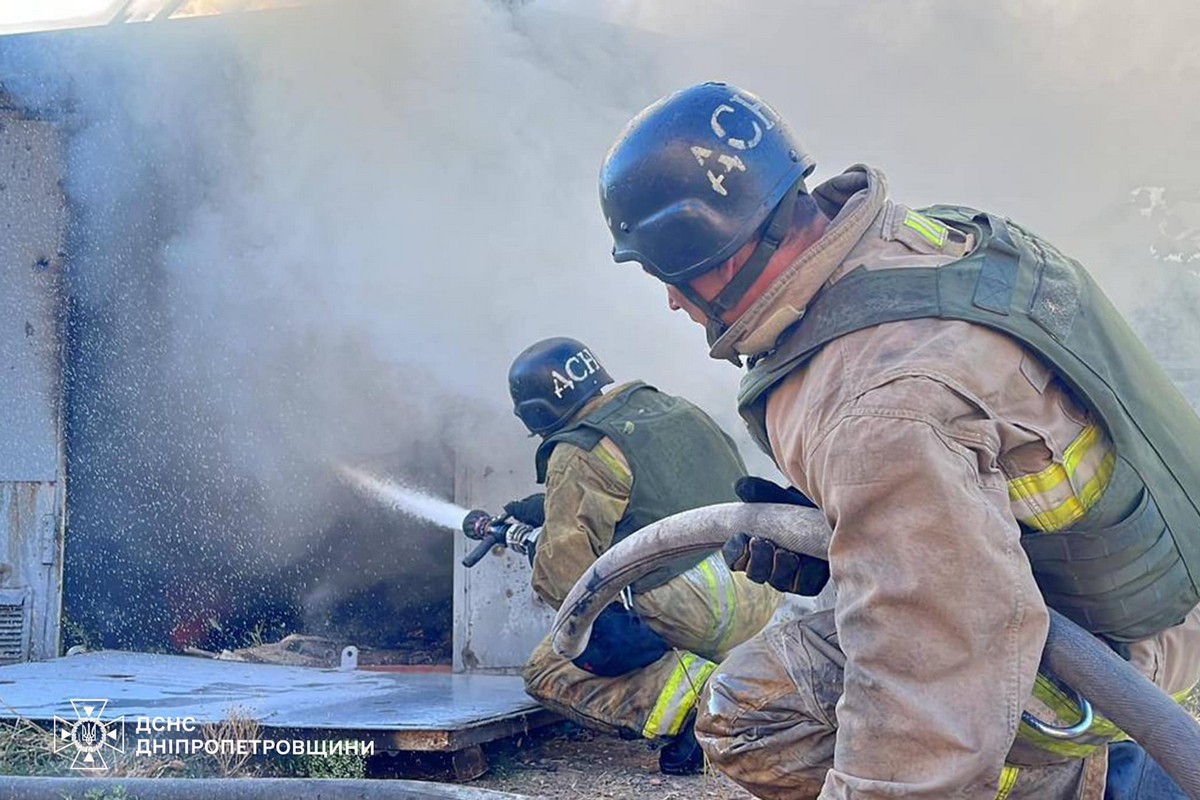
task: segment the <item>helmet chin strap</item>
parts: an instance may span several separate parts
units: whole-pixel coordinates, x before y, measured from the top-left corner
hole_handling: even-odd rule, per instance
[[[748,260],[713,300],[707,301],[691,286],[690,282],[675,285],[681,293],[707,316],[706,333],[708,343],[711,347],[725,332],[729,327],[721,318],[741,302],[753,284],[761,275],[785,237],[790,227],[796,200],[804,178],[801,178],[784,196],[769,218],[766,227],[758,244]],[[740,358],[730,357],[732,362],[741,367]]]

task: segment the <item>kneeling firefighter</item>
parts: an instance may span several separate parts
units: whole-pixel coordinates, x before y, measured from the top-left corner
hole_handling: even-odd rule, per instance
[[[805,181],[815,162],[779,114],[758,96],[732,86],[710,82],[664,97],[633,119],[608,152],[600,176],[601,203],[619,261],[634,261],[667,285],[669,304],[706,328],[712,357],[749,362],[738,405],[757,441],[804,496],[820,508],[832,529],[827,565],[837,594],[832,610],[769,629],[733,652],[710,678],[695,731],[715,766],[763,798],[1176,798],[1184,795],[1111,723],[1087,709],[1038,667],[1052,607],[1101,638],[1170,695],[1185,697],[1200,672],[1200,420],[1082,267],[1032,231],[999,215],[954,205],[914,209],[891,200],[881,171],[859,164],[809,191]],[[798,574],[826,569],[821,559],[785,553],[749,531],[726,545],[731,565],[780,587],[794,585]]]
[[[561,337],[537,342],[518,355],[510,368],[509,383],[515,412],[529,431],[543,438],[536,452],[536,477],[546,492],[507,504],[506,513],[523,524],[510,526],[507,546],[529,556],[534,592],[557,609],[579,576],[608,548],[648,523],[680,511],[736,499],[733,483],[746,474],[743,463],[730,438],[699,407],[637,381],[602,391],[613,380],[584,343]],[[538,645],[523,673],[528,693],[550,708],[590,728],[631,738],[670,739],[660,752],[660,768],[670,774],[699,771],[704,759],[692,733],[696,701],[715,665],[733,648],[761,630],[771,617],[782,595],[730,571],[719,553],[672,564],[636,583],[622,604],[613,604],[600,615],[588,650],[572,661],[555,655],[548,640]]]

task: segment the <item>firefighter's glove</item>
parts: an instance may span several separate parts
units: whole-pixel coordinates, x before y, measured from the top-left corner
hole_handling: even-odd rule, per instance
[[[516,552],[529,557],[531,562],[537,539],[543,529],[519,522],[509,524],[505,534],[505,543],[508,548]]]
[[[790,551],[776,546],[772,541],[745,533],[736,533],[722,547],[723,557],[731,570],[743,572],[754,583],[765,583],[782,592],[807,596],[816,596],[826,584],[830,576],[829,565],[826,560]]]
[[[617,602],[605,608],[595,619],[586,649],[571,662],[581,669],[596,675],[606,677],[616,677],[652,664],[663,656],[669,648],[665,640],[633,612]]]
[[[728,540],[721,551],[731,570],[744,572],[751,581],[768,584],[779,591],[809,596],[817,595],[829,579],[828,561],[778,548],[772,541],[739,532]],[[795,487],[784,487],[762,477],[746,476],[737,480],[734,487],[736,495],[744,502],[792,504],[807,507],[815,507],[814,503]]]
[[[735,493],[745,503],[774,503],[791,504],[808,507],[815,507],[814,503],[795,487],[782,487],[769,480],[755,476],[745,476],[737,480],[734,486]]]
[[[520,500],[513,500],[503,506],[505,515],[525,524],[535,527],[542,527],[545,523],[545,512],[544,507],[545,493],[532,494]]]

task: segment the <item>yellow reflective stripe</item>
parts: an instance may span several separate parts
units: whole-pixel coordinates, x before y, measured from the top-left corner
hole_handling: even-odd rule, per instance
[[[1120,738],[1125,738],[1122,732],[1100,714],[1096,712],[1094,722],[1085,734],[1072,740],[1060,740],[1039,733],[1022,721],[1019,727],[1019,737],[1044,750],[1063,757],[1084,758],[1108,742]],[[1033,695],[1053,712],[1059,718],[1073,722],[1079,719],[1081,713],[1077,706],[1056,685],[1040,673],[1036,677]]]
[[[599,444],[592,451],[617,477],[621,482],[626,484],[630,482],[632,477],[628,466],[615,444],[606,438],[601,440]]]
[[[1067,720],[1077,721],[1081,716],[1081,712],[1077,705],[1056,685],[1043,675],[1038,674],[1035,683],[1034,695],[1051,708],[1056,715]],[[1084,736],[1091,737],[1099,737],[1106,740],[1122,735],[1122,731],[1099,713],[1095,711],[1093,724]]]
[[[1019,726],[1019,737],[1047,751],[1063,757],[1084,758],[1092,754],[1095,750],[1109,742],[1129,739],[1127,734],[1097,712],[1093,724],[1086,734],[1073,740],[1063,740],[1051,738],[1037,732],[1023,722]],[[1055,684],[1039,673],[1035,681],[1034,696],[1050,708],[1056,715],[1068,720],[1079,719],[1079,709]],[[1183,704],[1195,686],[1170,695],[1176,703]]]
[[[1007,800],[1016,784],[1019,773],[1019,768],[1013,766],[1005,765],[1002,770],[998,785],[998,791],[996,796],[996,800]]]
[[[720,650],[731,631],[733,623],[733,614],[734,598],[732,577],[721,560],[719,571],[713,562],[721,556],[713,555],[708,557],[699,563],[698,567],[705,578],[709,591],[719,613],[719,619],[715,624],[715,628],[710,631],[710,638],[715,649]]]
[[[1038,512],[1033,516],[1019,519],[1031,527],[1048,532],[1061,531],[1084,516],[1102,495],[1115,468],[1115,455],[1109,452],[1102,461],[1096,473],[1091,480],[1087,482],[1078,496],[1073,494],[1065,499],[1061,504],[1047,511]]]
[[[1013,479],[1008,482],[1010,498],[1015,499],[1022,496],[1048,493],[1065,480],[1069,480],[1069,474],[1073,474],[1084,457],[1100,438],[1100,428],[1096,425],[1088,425],[1065,450],[1062,464],[1054,463],[1037,473]]]
[[[1022,723],[1019,729],[1019,737],[1042,750],[1064,758],[1087,758],[1104,744],[1077,744],[1069,740],[1059,740],[1038,733]]]
[[[917,232],[934,246],[940,248],[944,245],[948,234],[947,227],[931,219],[910,210],[906,214],[904,225]]]
[[[716,665],[689,652],[678,653],[678,663],[668,679],[643,727],[642,737],[650,739],[677,734],[688,714],[694,706],[700,692]]]
[[[1009,497],[1017,507],[1013,510],[1019,520],[1029,526],[1045,531],[1062,530],[1083,516],[1100,497],[1107,486],[1115,467],[1115,454],[1099,426],[1089,424],[1065,451],[1062,463],[1054,463],[1037,473],[1008,480]]]

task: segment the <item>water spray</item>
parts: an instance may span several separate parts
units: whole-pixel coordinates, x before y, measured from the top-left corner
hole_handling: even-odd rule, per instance
[[[510,529],[522,523],[510,519],[504,514],[494,516],[483,510],[467,510],[457,505],[400,483],[340,462],[336,467],[337,473],[355,490],[382,503],[395,511],[433,523],[443,528],[461,529],[468,538],[479,542],[478,546],[462,559],[463,567],[471,568],[496,546],[505,547]]]
[[[340,462],[335,467],[342,479],[358,492],[380,502],[395,511],[436,524],[440,527],[454,530],[459,528],[468,510],[448,501],[436,497],[393,480],[381,477],[361,469]]]

